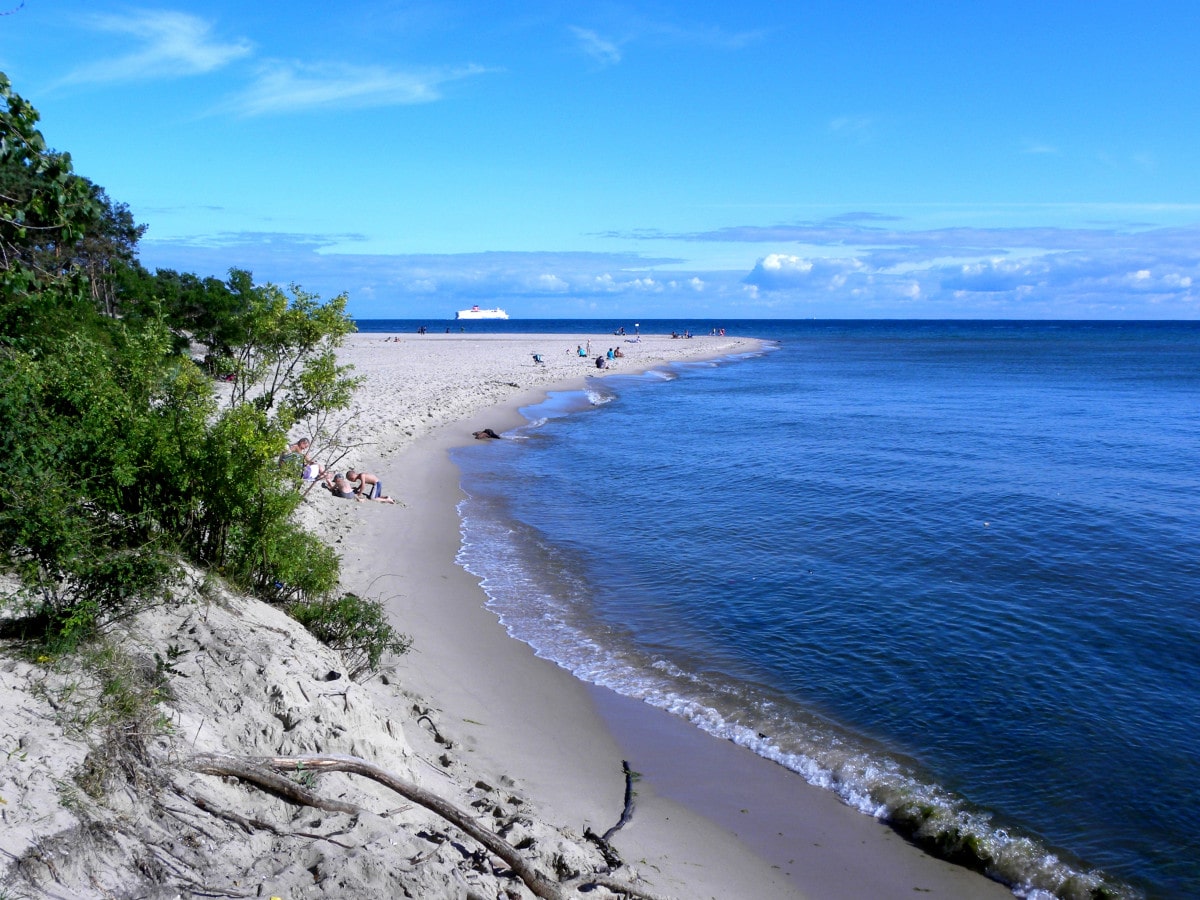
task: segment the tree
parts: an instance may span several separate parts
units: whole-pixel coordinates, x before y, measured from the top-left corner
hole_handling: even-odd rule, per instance
[[[95,308],[109,317],[118,314],[114,268],[134,262],[137,244],[147,227],[136,224],[127,204],[113,202],[102,187],[73,172],[69,154],[50,151],[36,127],[39,116],[32,106],[13,92],[9,80],[0,73],[0,137],[0,262],[9,287],[28,290],[34,287],[44,289],[75,274],[86,287]]]
[[[49,152],[36,128],[38,113],[0,75],[0,420],[0,455],[8,467],[0,488],[0,551],[8,567],[19,574],[39,620],[51,633],[75,640],[153,596],[175,569],[179,553],[219,568],[242,585],[274,598],[311,599],[327,594],[337,582],[337,556],[300,532],[289,517],[301,499],[292,476],[276,462],[291,426],[348,405],[356,380],[336,360],[335,349],[354,326],[345,313],[345,296],[326,302],[293,286],[291,298],[275,285],[255,285],[249,271],[232,269],[226,282],[167,272],[149,276],[134,255],[142,230],[102,189],[72,172],[69,155]],[[219,409],[212,378],[183,351],[198,337],[234,376],[227,405]]]
[[[181,345],[185,347],[194,341],[205,346],[212,361],[227,360],[233,355],[232,347],[244,339],[244,320],[248,310],[248,293],[253,286],[251,273],[235,269],[230,271],[228,283],[212,276],[203,278],[191,273],[181,273],[168,269],[159,269],[153,276],[143,272],[136,286],[129,286],[146,298],[153,298]],[[135,280],[126,276],[127,281]]]
[[[146,226],[135,223],[127,204],[113,202],[102,188],[85,179],[98,213],[94,221],[72,248],[72,264],[82,270],[86,278],[91,299],[97,310],[110,317],[115,316],[120,312],[121,283],[117,271],[134,263],[136,258],[136,245],[146,230]]]
[[[59,258],[57,249],[79,239],[99,214],[99,209],[88,183],[73,174],[69,154],[50,151],[36,125],[40,117],[32,105],[12,91],[9,79],[0,72],[0,264],[7,272],[21,263],[33,264],[40,251],[44,262]],[[51,275],[55,264],[51,263],[45,269]]]
[[[246,284],[250,273],[232,269],[228,283],[232,291],[245,299],[245,312],[241,320],[241,334],[230,349],[234,379],[229,404],[251,403],[262,410],[274,410],[286,428],[314,414],[319,408],[345,408],[358,381],[348,375],[349,367],[336,365],[336,350],[355,326],[345,313],[346,299],[344,294],[322,304],[317,297],[292,284],[290,299],[279,287],[269,284],[257,287]]]
[[[73,174],[69,154],[49,151],[36,125],[40,117],[32,105],[13,92],[8,78],[0,72],[0,331],[10,342],[25,343],[47,337],[51,339],[78,326],[84,295],[69,249],[99,220],[100,208],[89,183]]]
[[[165,420],[189,386],[186,371],[175,378],[161,362],[167,333],[161,329],[135,334],[106,345],[87,333],[67,336],[50,352],[32,353],[0,346],[0,414],[7,425],[0,432],[0,451],[9,467],[0,488],[0,544],[36,607],[38,621],[70,639],[85,635],[99,622],[123,615],[136,601],[153,595],[174,570],[175,536],[164,528],[159,487],[166,483],[157,468],[171,456],[162,452],[172,439]],[[192,427],[203,426],[205,407],[203,402],[191,404]]]

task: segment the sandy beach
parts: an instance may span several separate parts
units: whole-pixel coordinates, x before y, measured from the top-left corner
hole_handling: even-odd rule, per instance
[[[339,542],[347,587],[385,597],[399,627],[415,638],[415,650],[399,662],[398,681],[439,708],[467,752],[469,767],[515,780],[534,798],[548,820],[578,829],[606,830],[620,814],[623,788],[621,759],[641,774],[634,817],[613,842],[661,892],[680,897],[911,897],[914,891],[947,898],[1011,896],[1005,888],[983,877],[927,856],[879,824],[780,767],[644,704],[581,683],[504,633],[476,580],[453,562],[459,540],[457,474],[446,453],[484,427],[502,431],[523,422],[518,408],[540,400],[547,390],[582,388],[590,377],[636,372],[677,360],[713,358],[757,351],[757,341],[730,337],[643,336],[640,343],[623,343],[626,359],[600,373],[590,359],[619,339],[592,335],[371,335],[354,335],[341,357],[367,379],[359,395],[375,419],[360,418],[359,440],[372,442],[348,462],[375,472],[404,507],[346,503],[315,496],[317,526]],[[574,350],[591,339],[592,356],[581,360]],[[534,365],[533,353],[540,353],[546,365]]]
[[[305,768],[314,757],[359,757],[449,802],[521,851],[526,862],[560,881],[601,876],[613,865],[586,836],[616,826],[625,804],[624,760],[639,774],[631,819],[610,838],[623,863],[612,873],[644,897],[711,898],[1002,898],[1010,892],[981,876],[936,860],[783,768],[652,707],[580,682],[505,633],[477,580],[458,565],[460,477],[447,452],[487,427],[501,433],[523,422],[519,410],[554,389],[584,389],[591,378],[758,351],[752,338],[648,336],[622,343],[625,359],[599,371],[593,359],[617,339],[601,335],[353,335],[338,356],[364,379],[353,409],[328,425],[350,451],[324,460],[340,472],[352,467],[375,473],[397,503],[355,502],[313,487],[298,512],[303,523],[332,543],[342,556],[342,589],[382,601],[398,629],[412,637],[413,648],[361,683],[347,677],[345,661],[278,608],[231,592],[211,575],[189,568],[173,594],[107,631],[105,665],[82,668],[73,657],[0,655],[0,895],[16,898],[200,897],[357,898],[529,898],[531,888],[441,816],[369,779]],[[142,722],[108,724],[99,716],[108,670],[120,662],[127,682],[154,688]],[[292,779],[336,806],[282,796],[248,776],[212,769],[212,760],[280,760]],[[312,452],[332,454],[316,432]]]

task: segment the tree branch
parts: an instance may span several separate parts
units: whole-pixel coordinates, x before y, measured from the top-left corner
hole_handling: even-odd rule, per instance
[[[622,813],[617,823],[605,832],[602,837],[605,842],[609,841],[613,835],[630,821],[633,811],[633,773],[627,760],[622,760],[622,767],[625,778],[624,804]]]
[[[193,758],[188,765],[192,770],[206,774],[235,776],[267,788],[298,803],[336,811],[358,811],[357,807],[319,798],[288,779],[272,773],[293,771],[300,767],[310,770],[338,771],[361,775],[377,782],[445,819],[509,865],[533,893],[544,900],[562,900],[563,895],[558,886],[530,864],[514,847],[476,822],[474,817],[438,796],[358,757],[343,755],[248,758],[204,753]]]
[[[660,895],[653,894],[623,880],[601,873],[580,876],[564,883],[554,882],[528,862],[515,847],[477,822],[474,816],[437,795],[359,757],[338,754],[248,758],[222,754],[199,754],[190,760],[187,767],[204,774],[237,777],[260,786],[296,803],[333,811],[360,812],[351,804],[323,799],[278,773],[306,770],[336,771],[365,776],[439,816],[462,831],[508,865],[533,893],[544,900],[565,900],[565,892],[599,886],[637,900],[664,900]],[[632,812],[632,774],[627,762],[622,761],[626,776],[626,804],[620,822],[606,833],[606,838],[627,822]],[[224,813],[234,822],[245,827],[256,822]]]
[[[295,771],[302,762],[301,758],[292,758],[289,765],[280,767],[273,764],[279,760],[257,759],[220,755],[203,754],[192,758],[189,768],[199,773],[223,776],[232,776],[254,784],[291,802],[328,811],[357,814],[362,811],[355,805],[320,797],[301,785],[276,772],[281,771]],[[308,766],[309,762],[304,760],[303,765]]]

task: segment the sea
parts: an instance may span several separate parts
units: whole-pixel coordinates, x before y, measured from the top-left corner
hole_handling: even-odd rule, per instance
[[[707,334],[714,329],[764,340],[762,351],[591,380],[585,390],[552,393],[503,439],[456,450],[463,481],[461,566],[481,579],[491,607],[511,634],[582,679],[652,704],[779,763],[936,854],[983,871],[1025,898],[1200,898],[1200,322],[675,320],[637,323],[642,332]],[[470,330],[608,335],[632,322],[604,320],[468,322]],[[361,330],[415,330],[417,322],[359,322]]]

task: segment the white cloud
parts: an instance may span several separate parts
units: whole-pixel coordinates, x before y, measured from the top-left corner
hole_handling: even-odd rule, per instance
[[[667,286],[650,276],[622,279],[616,278],[610,273],[604,273],[587,280],[581,280],[575,289],[581,292],[597,292],[615,294],[635,293],[639,294],[654,293],[662,293],[669,287],[678,287],[678,282],[672,282]]]
[[[1141,292],[1188,292],[1193,282],[1193,277],[1177,272],[1167,272],[1158,276],[1149,269],[1142,269],[1128,274],[1122,279],[1129,288]]]
[[[620,47],[615,43],[602,37],[595,31],[575,26],[569,26],[584,52],[602,65],[614,65],[620,62],[622,58]]]
[[[628,11],[624,14],[610,8],[609,26],[619,28],[622,36],[619,40],[607,38],[595,30],[578,26],[569,26],[582,51],[601,66],[613,66],[623,60],[623,47],[636,44],[643,46],[686,46],[715,49],[720,51],[737,52],[762,40],[768,32],[764,29],[759,29],[731,32],[720,27],[704,24],[650,19],[639,13]]]
[[[608,314],[623,310],[645,316],[667,317],[681,313],[755,316],[1059,318],[1200,318],[1200,227],[1135,232],[1014,230],[1006,236],[1017,249],[966,252],[966,248],[1006,237],[1002,232],[871,232],[871,246],[852,247],[846,230],[805,231],[803,242],[785,232],[771,235],[779,247],[822,246],[839,257],[776,251],[763,255],[750,271],[688,267],[685,260],[628,253],[547,252],[426,255],[368,255],[334,250],[353,243],[353,235],[242,234],[176,243],[145,240],[141,245],[143,264],[208,274],[222,274],[232,265],[251,269],[257,277],[284,283],[294,281],[329,297],[348,290],[355,315],[399,315],[402,309],[438,312],[460,308],[463,303],[502,304],[514,315],[581,313],[594,301]],[[1039,236],[1053,246],[1037,250],[1030,247]]]
[[[142,43],[140,49],[128,54],[77,68],[64,79],[63,83],[107,83],[204,74],[221,68],[251,53],[252,45],[247,40],[221,41],[213,38],[211,25],[198,17],[181,12],[159,11],[139,11],[124,15],[96,15],[85,21],[94,30],[129,36]]]
[[[536,289],[558,293],[565,292],[570,289],[570,285],[564,280],[557,275],[547,273],[541,275],[536,278],[534,284]]]
[[[437,280],[432,278],[418,278],[403,283],[403,287],[407,290],[415,294],[434,294],[438,292],[440,286]]]
[[[760,264],[765,271],[778,274],[807,275],[812,271],[813,266],[810,261],[793,255],[771,254],[762,260]]]
[[[397,71],[375,66],[318,65],[276,61],[264,65],[249,89],[233,99],[229,105],[240,115],[251,116],[328,107],[359,108],[427,103],[442,98],[442,87],[448,83],[481,74],[489,70],[479,66],[470,65],[457,68],[420,71]]]
[[[789,254],[773,253],[761,258],[744,280],[766,290],[780,290],[803,287],[827,290],[843,287],[850,275],[867,271],[867,266],[856,258],[849,257],[811,259]]]

